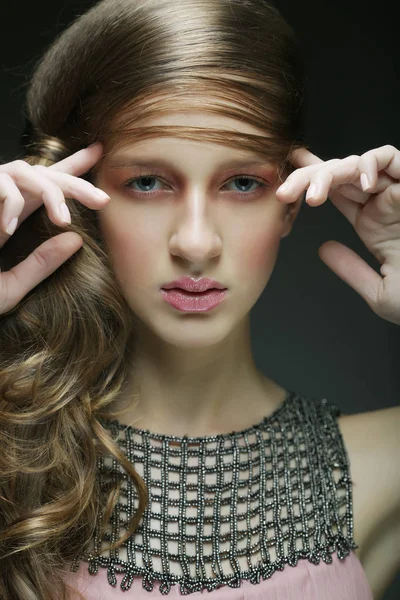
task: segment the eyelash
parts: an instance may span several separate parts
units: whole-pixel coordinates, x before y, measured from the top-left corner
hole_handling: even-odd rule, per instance
[[[250,192],[245,192],[235,191],[229,192],[236,195],[245,196],[250,196],[254,195],[258,193],[263,189],[268,189],[270,186],[270,184],[264,180],[250,175],[240,174],[230,179],[225,185],[227,185],[233,181],[243,178],[255,181],[259,184],[258,188]],[[152,173],[143,173],[138,175],[134,178],[132,178],[125,183],[124,186],[131,190],[134,194],[145,195],[149,196],[157,193],[163,190],[157,190],[145,192],[145,191],[132,190],[130,187],[133,183],[143,178],[151,178],[162,179],[159,175]]]

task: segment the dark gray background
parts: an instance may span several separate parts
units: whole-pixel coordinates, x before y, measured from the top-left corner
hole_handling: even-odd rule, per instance
[[[343,215],[329,201],[316,209],[303,204],[291,236],[283,239],[276,267],[269,283],[252,312],[252,338],[256,360],[260,368],[284,387],[315,397],[325,397],[339,405],[344,413],[356,413],[397,405],[400,397],[400,327],[378,318],[360,296],[332,272],[318,257],[317,249],[325,241],[335,239],[350,247],[379,272],[379,263],[367,250]],[[312,151],[324,160],[356,154],[387,144],[400,148],[400,125],[398,110],[400,104],[399,57],[393,1],[367,4],[357,0],[313,0],[306,2],[295,0],[277,0],[276,5],[295,30],[304,48],[306,71],[306,136]],[[75,16],[86,11],[94,2],[86,0],[65,0],[61,2],[24,2],[2,4],[0,27],[0,132],[0,162],[14,160],[19,151],[18,142],[24,126],[22,106],[26,82],[33,65],[57,33],[65,28]],[[400,575],[398,575],[383,600],[397,600],[400,596]]]

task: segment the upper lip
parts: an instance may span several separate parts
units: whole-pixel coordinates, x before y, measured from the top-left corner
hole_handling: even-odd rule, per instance
[[[187,291],[192,292],[202,292],[214,288],[223,290],[227,288],[217,281],[212,280],[208,278],[202,278],[198,280],[188,277],[184,277],[176,280],[162,286],[162,289],[180,288]]]

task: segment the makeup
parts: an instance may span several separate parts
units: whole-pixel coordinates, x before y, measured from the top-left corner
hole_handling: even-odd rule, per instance
[[[220,304],[224,299],[228,291],[227,289],[223,290],[211,289],[204,292],[188,292],[181,289],[176,288],[168,290],[161,289],[161,292],[165,301],[173,307],[184,312],[208,312]]]

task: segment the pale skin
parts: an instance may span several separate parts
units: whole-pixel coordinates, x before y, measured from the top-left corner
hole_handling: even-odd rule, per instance
[[[335,241],[327,241],[318,250],[320,258],[364,299],[376,314],[393,323],[400,325],[400,152],[390,145],[356,156],[324,162],[304,148],[289,157],[296,169],[287,179],[288,191],[278,190],[279,182],[261,167],[240,169],[227,173],[220,165],[222,161],[237,158],[237,151],[220,146],[182,140],[153,138],[136,147],[126,147],[124,158],[167,156],[174,165],[166,168],[166,176],[151,182],[158,191],[152,198],[123,192],[122,183],[155,171],[151,168],[140,172],[128,168],[108,170],[104,164],[95,182],[114,199],[99,215],[100,227],[113,255],[115,272],[129,304],[143,322],[138,331],[141,353],[136,362],[137,384],[129,381],[119,407],[127,407],[133,424],[160,433],[199,436],[241,430],[271,413],[283,400],[286,390],[255,369],[249,339],[249,312],[267,284],[275,264],[281,239],[290,233],[305,190],[311,206],[318,206],[330,199],[350,222],[367,247],[381,262],[381,274],[377,273],[350,249]],[[349,456],[353,486],[355,551],[363,566],[375,600],[380,600],[398,571],[400,564],[400,480],[398,471],[400,411],[399,406],[355,415],[342,415],[338,421]],[[232,297],[214,313],[198,315],[176,313],[157,296],[162,283],[191,273],[215,278],[231,289]],[[172,113],[151,122],[155,124],[184,124],[253,131],[248,125],[208,114],[186,115]],[[271,187],[255,198],[238,200],[225,191],[227,179],[234,176],[270,177]],[[368,174],[369,188],[362,189],[361,173]]]
[[[72,198],[99,212],[99,222],[110,249],[116,275],[130,305],[144,323],[137,329],[142,351],[136,368],[141,375],[141,407],[132,405],[135,390],[131,381],[126,384],[125,406],[131,407],[132,423],[165,433],[203,435],[241,429],[260,420],[282,402],[284,389],[255,369],[248,337],[248,313],[270,278],[281,239],[289,234],[300,205],[302,193],[318,182],[322,185],[313,204],[317,207],[329,199],[353,226],[355,231],[381,264],[380,275],[350,249],[335,241],[326,241],[318,250],[319,258],[363,298],[375,314],[399,326],[400,320],[400,151],[389,145],[362,154],[324,162],[305,148],[289,156],[296,169],[287,179],[293,186],[288,193],[276,190],[280,182],[269,179],[273,186],[249,202],[246,191],[234,196],[234,177],[270,178],[267,167],[237,168],[228,174],[220,163],[237,157],[237,150],[171,138],[166,156],[179,161],[180,177],[170,182],[168,177],[155,180],[160,194],[140,201],[121,186],[136,175],[130,172],[107,169],[101,144],[86,148],[47,168],[16,161],[0,166],[0,249],[11,235],[5,232],[11,219],[17,217],[18,225],[44,202],[50,219],[59,226],[65,224],[58,211],[65,197]],[[398,463],[400,452],[400,407],[395,407],[339,417],[339,424],[350,460],[354,503],[354,535],[359,547],[357,551],[376,600],[380,600],[400,568],[400,481]],[[81,237],[73,232],[65,232],[41,244],[30,256],[7,272],[0,273],[0,315],[11,309],[37,284],[48,276],[83,245]],[[176,314],[158,299],[159,286],[173,278],[191,273],[217,278],[231,290],[233,296],[212,315]],[[130,155],[150,150],[151,157],[165,150],[165,138],[123,150]],[[96,184],[112,198],[97,197],[99,190],[79,177],[98,164],[101,169]],[[217,127],[241,129],[248,125],[218,117]],[[371,187],[361,190],[361,173],[368,173]],[[209,122],[210,115],[201,115],[202,126]],[[236,369],[243,360],[242,379]],[[165,407],[158,420],[152,411],[160,411]]]
[[[366,245],[382,262],[382,278],[348,248],[336,242],[327,242],[318,250],[322,260],[359,293],[377,314],[395,323],[400,323],[399,295],[400,246],[400,226],[381,227],[392,219],[391,206],[395,177],[400,175],[400,153],[390,146],[341,160],[323,161],[305,149],[292,153],[291,162],[298,168],[286,181],[287,190],[280,188],[276,168],[269,164],[234,166],[233,161],[241,158],[247,163],[262,157],[216,144],[160,137],[125,146],[116,153],[111,152],[96,170],[95,184],[112,196],[112,202],[99,213],[99,226],[110,250],[117,279],[134,314],[139,317],[138,348],[132,379],[126,386],[127,399],[138,398],[130,416],[140,426],[164,433],[195,435],[226,431],[252,424],[255,417],[272,411],[286,391],[255,369],[249,342],[249,312],[267,285],[275,264],[281,239],[289,233],[299,210],[304,190],[308,187],[307,200],[316,207],[329,198],[352,224]],[[229,289],[229,294],[223,305],[208,313],[184,314],[166,304],[159,293],[162,284],[184,275],[212,277]],[[140,122],[141,126],[182,125],[219,128],[259,134],[263,132],[237,120],[199,111],[177,111]],[[369,199],[371,195],[361,189],[361,172],[369,176],[371,186],[378,191],[379,208]],[[249,177],[258,193],[238,192],[233,178]],[[142,177],[151,177],[150,193],[139,186]],[[166,159],[163,171],[157,171],[154,161]],[[252,398],[254,403],[243,408],[243,397]],[[144,167],[133,166],[138,159],[147,161]],[[268,185],[262,189],[256,179]]]
[[[235,167],[232,162],[240,159],[243,163],[262,162],[262,157],[216,144],[171,138],[151,138],[108,155],[97,171],[94,183],[110,195],[113,201],[98,214],[100,228],[110,250],[115,273],[129,305],[140,320],[137,332],[139,343],[131,378],[126,387],[124,399],[134,405],[122,420],[152,431],[177,435],[199,436],[241,429],[260,420],[282,402],[287,391],[260,372],[254,364],[249,336],[249,312],[263,291],[273,271],[281,238],[289,233],[301,202],[289,209],[277,199],[274,192],[279,185],[276,167],[268,163]],[[221,282],[230,291],[224,303],[209,313],[182,313],[165,303],[160,292],[161,285],[182,276],[205,276]],[[141,123],[141,125],[186,125],[261,133],[251,126],[212,114],[175,112]],[[149,166],[143,169],[121,165],[136,159],[148,160]],[[152,164],[152,160],[169,158],[162,174]],[[141,177],[154,176],[145,182],[155,193],[144,192]],[[246,176],[245,191],[241,192],[237,179]],[[132,178],[136,178],[130,189],[123,186]]]

